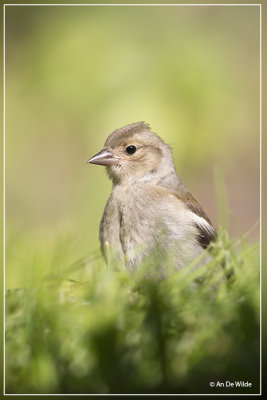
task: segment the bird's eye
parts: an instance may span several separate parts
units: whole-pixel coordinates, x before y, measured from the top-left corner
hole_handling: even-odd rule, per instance
[[[132,145],[131,145],[127,147],[126,150],[127,154],[131,155],[135,153],[136,151],[136,146]]]

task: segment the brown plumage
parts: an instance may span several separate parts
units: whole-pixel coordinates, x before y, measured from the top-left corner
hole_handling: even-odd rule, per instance
[[[135,269],[140,263],[156,249],[167,256],[172,258],[179,269],[189,263],[203,251],[216,237],[216,232],[209,219],[199,204],[182,182],[175,169],[171,148],[157,135],[151,131],[149,126],[143,122],[138,122],[118,129],[109,135],[102,151],[87,161],[93,164],[105,165],[109,176],[113,182],[113,189],[105,208],[100,227],[100,238],[102,250],[105,256],[107,244],[111,248],[113,255],[119,259],[131,270]]]

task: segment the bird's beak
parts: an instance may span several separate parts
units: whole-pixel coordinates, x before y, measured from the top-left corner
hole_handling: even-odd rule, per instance
[[[88,160],[88,163],[96,164],[106,166],[111,166],[119,163],[119,158],[116,156],[111,152],[105,149],[104,149],[98,153]]]

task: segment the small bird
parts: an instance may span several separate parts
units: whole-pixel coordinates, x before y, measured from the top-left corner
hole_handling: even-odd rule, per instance
[[[139,267],[144,260],[156,251],[169,257],[173,260],[177,269],[182,269],[202,253],[216,237],[216,232],[211,222],[201,207],[181,180],[176,171],[171,148],[156,134],[152,132],[149,125],[142,121],[130,124],[116,130],[109,135],[102,150],[87,161],[88,163],[106,166],[107,172],[113,183],[112,191],[106,205],[100,226],[100,238],[102,254],[107,258],[107,249],[111,249],[113,254],[128,270],[132,271]]]

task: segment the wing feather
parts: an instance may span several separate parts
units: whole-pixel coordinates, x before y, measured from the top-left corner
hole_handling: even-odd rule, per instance
[[[195,198],[191,194],[188,190],[187,192],[174,193],[175,196],[184,203],[187,209],[192,212],[193,220],[196,227],[199,233],[197,237],[198,242],[203,248],[207,248],[211,242],[216,239],[216,232],[210,220],[205,213]]]

